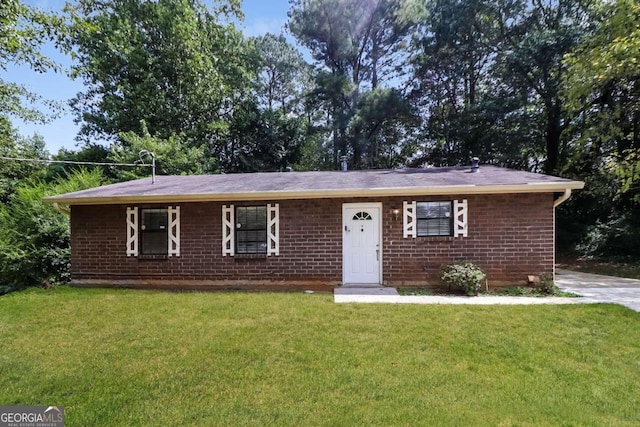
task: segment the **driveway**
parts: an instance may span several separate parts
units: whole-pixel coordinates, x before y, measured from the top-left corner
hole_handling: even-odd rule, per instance
[[[575,293],[583,296],[585,300],[593,302],[614,303],[621,304],[636,311],[640,312],[640,280],[621,278],[557,269],[555,283],[563,290]]]

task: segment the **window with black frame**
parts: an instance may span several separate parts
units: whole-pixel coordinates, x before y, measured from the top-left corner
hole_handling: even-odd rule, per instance
[[[444,202],[418,202],[416,207],[417,233],[417,237],[438,236],[452,236],[452,201],[446,201]]]
[[[164,255],[168,254],[168,213],[167,209],[141,209],[141,220],[140,233],[141,239],[140,252],[144,255]]]
[[[236,254],[261,254],[267,252],[267,213],[266,206],[251,206],[249,207],[236,207],[235,217],[236,221],[236,229],[235,233],[236,243]]]

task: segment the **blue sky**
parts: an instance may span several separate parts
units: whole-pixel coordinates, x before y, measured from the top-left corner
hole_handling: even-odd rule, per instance
[[[73,81],[63,74],[51,72],[43,74],[35,73],[27,67],[9,65],[7,72],[0,71],[0,76],[7,81],[23,84],[31,91],[45,98],[58,101],[67,101],[83,89],[82,81]],[[245,20],[240,26],[246,36],[260,35],[269,32],[278,34],[282,31],[287,20],[288,0],[242,0]],[[13,117],[13,122],[21,134],[27,136],[37,133],[44,137],[49,152],[55,153],[61,148],[75,149],[77,145],[75,138],[79,128],[74,122],[74,116],[69,109],[59,118],[46,124],[25,123]],[[62,10],[65,0],[26,0],[27,3],[46,10]],[[71,60],[55,50],[54,46],[46,46],[42,52],[66,67],[70,66]],[[204,3],[211,4],[208,0]]]

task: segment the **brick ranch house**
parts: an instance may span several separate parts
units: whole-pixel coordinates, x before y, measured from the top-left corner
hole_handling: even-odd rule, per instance
[[[84,286],[145,287],[193,289],[305,289],[328,290],[341,285],[378,284],[393,286],[440,286],[440,265],[463,259],[474,261],[486,271],[489,287],[525,284],[527,276],[554,272],[555,208],[570,196],[572,189],[583,189],[583,182],[489,166],[473,169],[461,167],[387,170],[259,173],[198,176],[161,176],[114,184],[44,199],[70,214],[72,284]]]

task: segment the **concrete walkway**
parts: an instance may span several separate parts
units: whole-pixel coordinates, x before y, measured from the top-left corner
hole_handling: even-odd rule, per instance
[[[584,296],[580,298],[540,297],[479,296],[475,297],[453,296],[400,296],[395,288],[379,287],[368,287],[364,288],[344,287],[334,289],[334,303],[385,303],[408,304],[501,305],[573,304],[596,303],[616,303],[624,305],[636,311],[640,311],[640,280],[636,280],[589,274],[562,270],[557,270],[556,275],[556,282],[561,289]]]
[[[640,280],[629,279],[564,270],[556,270],[556,284],[563,290],[575,293],[583,296],[582,300],[586,302],[603,303],[615,303],[623,305],[636,311],[640,312]]]

